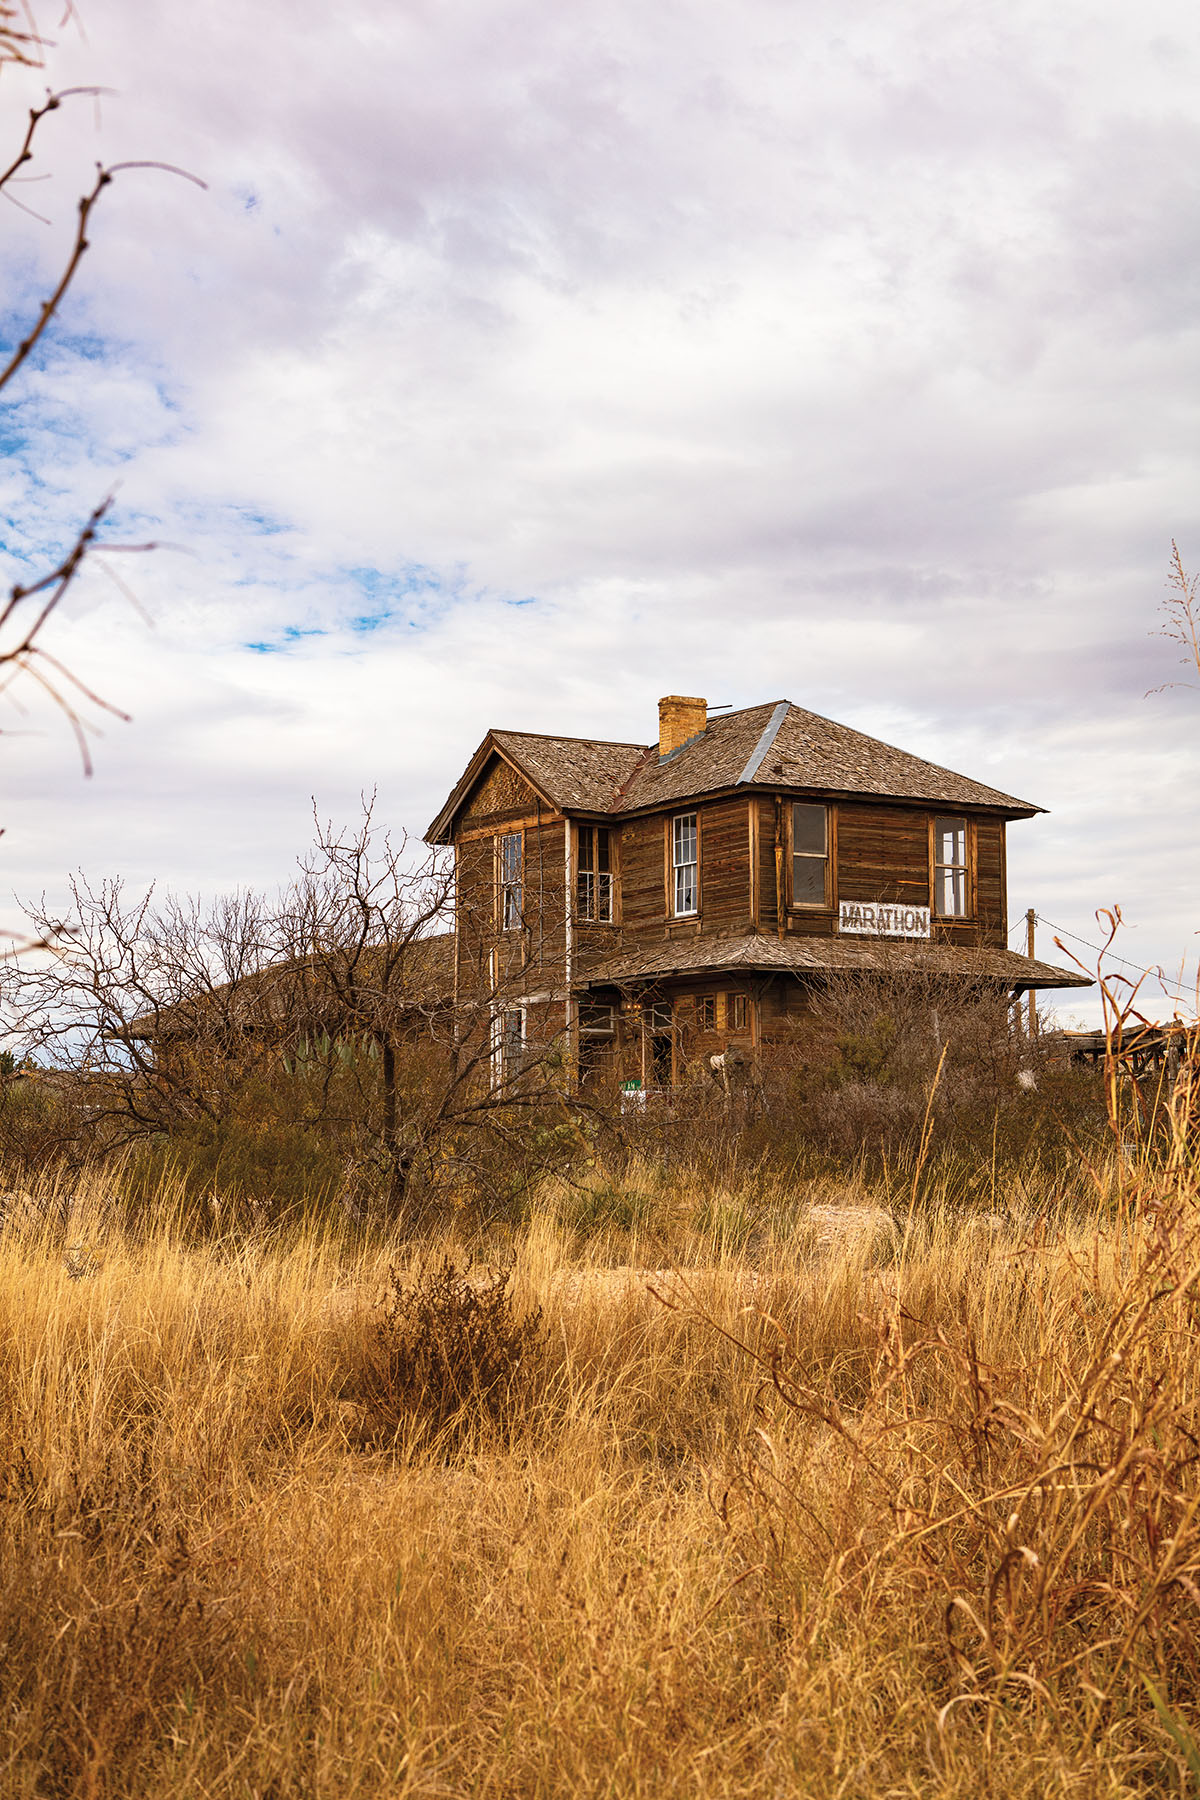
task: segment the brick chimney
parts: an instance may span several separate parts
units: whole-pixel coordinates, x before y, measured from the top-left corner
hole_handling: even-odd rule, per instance
[[[705,732],[707,720],[707,701],[703,698],[672,695],[659,699],[659,758],[664,758],[691,739]]]

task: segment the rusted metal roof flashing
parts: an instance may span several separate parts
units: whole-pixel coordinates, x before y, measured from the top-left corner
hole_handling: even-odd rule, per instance
[[[756,748],[737,779],[737,785],[754,781],[760,767],[771,747],[780,728],[788,714],[791,703],[783,699],[776,706],[767,725],[761,735]]]

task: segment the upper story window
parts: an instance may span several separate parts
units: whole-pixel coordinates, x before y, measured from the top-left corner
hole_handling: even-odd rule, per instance
[[[497,840],[497,880],[499,892],[499,910],[501,926],[506,930],[517,928],[521,922],[523,891],[523,834],[519,831],[501,835]]]
[[[671,823],[672,891],[672,911],[675,918],[698,914],[699,902],[698,875],[698,840],[697,813],[674,816]]]
[[[578,829],[576,896],[577,915],[580,920],[611,923],[613,918],[613,882],[610,832],[608,828],[581,825]]]
[[[969,916],[969,878],[966,819],[960,818],[938,818],[934,820],[933,887],[934,911],[938,918],[960,918]]]
[[[826,907],[829,903],[829,809],[826,805],[796,802],[792,808],[791,904],[795,907]]]

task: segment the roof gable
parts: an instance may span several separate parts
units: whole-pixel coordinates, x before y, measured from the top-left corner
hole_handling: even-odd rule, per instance
[[[501,756],[494,753],[488,760],[480,777],[474,784],[458,815],[464,826],[482,825],[497,817],[517,813],[524,814],[548,804],[546,797],[540,794],[526,777]]]
[[[511,776],[528,784],[530,806],[540,802],[552,810],[602,814],[615,809],[621,786],[651,751],[640,745],[493,730],[488,733],[425,835],[429,842],[448,842],[467,805],[473,820],[488,807],[481,808],[477,796],[481,779],[492,780],[487,767],[493,761],[509,770]]]

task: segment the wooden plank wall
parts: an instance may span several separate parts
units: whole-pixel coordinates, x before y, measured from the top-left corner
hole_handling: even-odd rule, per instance
[[[839,900],[899,902],[924,906],[929,904],[929,863],[928,812],[899,808],[846,804],[838,807],[838,850],[837,895]]]
[[[1005,854],[1005,825],[1003,821],[990,818],[979,818],[977,825],[977,910],[980,940],[983,944],[1004,947],[1007,942],[1007,924]]]
[[[663,930],[665,925],[665,851],[663,818],[659,815],[631,820],[619,829],[619,849],[622,895],[622,917],[625,931],[636,934]]]
[[[698,806],[701,910],[695,927],[702,934],[750,929],[753,912],[750,889],[750,827],[748,798],[736,796]],[[619,831],[619,850],[622,923],[626,931],[637,935],[664,931],[667,926],[667,832],[671,815],[660,814],[628,821]],[[759,859],[770,864],[773,883],[773,856],[768,849]]]
[[[497,837],[528,814],[518,810],[515,818],[489,809],[489,827],[471,826],[456,841],[456,868],[459,972],[460,984],[487,981],[490,953],[497,952],[501,985],[548,987],[562,985],[565,954],[565,913],[564,821],[557,814],[546,818],[544,804],[533,794],[534,818],[522,825],[523,852],[521,925],[517,929],[503,930],[499,923],[496,873]],[[520,979],[527,970],[531,978],[527,984]]]
[[[776,829],[776,802],[770,797],[758,796],[750,803],[757,806],[759,851],[758,860],[760,888],[759,901],[759,924],[762,931],[775,931],[778,925],[778,899],[776,885],[775,837]]]
[[[751,916],[748,802],[746,798],[736,796],[698,807],[700,835],[701,926],[703,933],[734,929],[749,930]]]

